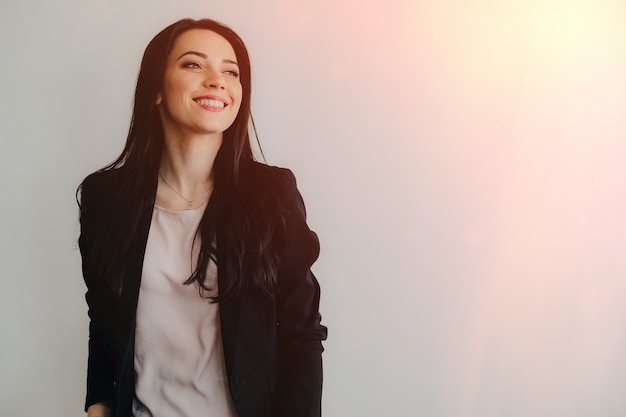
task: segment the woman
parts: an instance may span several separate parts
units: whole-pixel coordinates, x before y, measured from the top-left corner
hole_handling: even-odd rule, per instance
[[[81,234],[79,239],[90,322],[86,409],[89,417],[110,416],[320,416],[322,375],[321,352],[327,329],[320,324],[318,283],[309,269],[320,251],[316,235],[306,226],[304,206],[291,171],[254,162],[249,136],[251,82],[248,52],[240,38],[230,29],[215,21],[184,19],[164,29],[146,47],[138,77],[132,121],[124,151],[112,164],[88,176],[81,185]]]

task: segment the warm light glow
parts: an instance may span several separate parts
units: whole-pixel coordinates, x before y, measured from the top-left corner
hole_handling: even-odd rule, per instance
[[[575,399],[583,394],[592,404],[609,393],[589,382],[610,379],[617,346],[623,346],[624,330],[618,330],[624,318],[623,297],[615,296],[625,290],[623,254],[626,250],[624,209],[626,205],[622,166],[626,151],[626,119],[620,114],[626,104],[626,54],[624,22],[626,4],[620,2],[496,1],[414,6],[414,63],[428,68],[430,96],[440,118],[430,122],[442,127],[435,153],[442,155],[451,178],[449,191],[459,194],[459,215],[464,218],[457,235],[467,251],[480,257],[479,266],[464,273],[473,277],[473,296],[463,302],[474,305],[463,317],[448,316],[470,328],[462,341],[451,333],[449,342],[460,348],[447,351],[456,368],[449,370],[465,381],[455,385],[464,401],[450,405],[450,415],[506,415],[512,407],[527,410],[523,415],[569,415],[570,403],[554,403],[554,397]]]

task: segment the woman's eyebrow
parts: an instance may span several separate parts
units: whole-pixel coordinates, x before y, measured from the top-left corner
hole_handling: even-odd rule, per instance
[[[238,66],[238,63],[236,61],[228,59],[225,59],[221,62],[231,64]]]
[[[179,60],[183,57],[187,55],[195,55],[205,59],[209,57],[205,54],[200,52],[193,51],[189,51],[184,53],[179,57],[176,59]]]
[[[195,55],[207,60],[208,56],[207,55],[201,52],[193,51],[189,51],[184,53],[176,60],[180,60],[183,57],[187,55]],[[238,66],[238,64],[236,61],[229,59],[224,59],[222,62],[224,63],[233,64]]]

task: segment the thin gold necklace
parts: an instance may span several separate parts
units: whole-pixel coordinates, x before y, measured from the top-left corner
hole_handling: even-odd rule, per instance
[[[209,187],[205,185],[204,190],[192,199],[189,199],[184,196],[177,190],[165,180],[159,170],[158,174],[159,176],[166,185],[179,196],[183,199],[188,203],[187,210],[192,210],[193,208],[193,201],[197,200],[202,194],[206,193],[209,189]]]

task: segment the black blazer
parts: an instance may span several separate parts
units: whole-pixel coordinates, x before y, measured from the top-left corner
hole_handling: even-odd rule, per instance
[[[288,170],[254,163],[255,176],[275,191],[286,213],[285,234],[276,244],[279,261],[277,283],[271,295],[255,289],[246,290],[219,304],[225,362],[231,394],[240,417],[312,417],[321,415],[322,365],[321,356],[323,349],[321,341],[326,339],[326,327],[320,324],[319,306],[319,286],[310,269],[319,252],[317,236],[307,226],[304,205],[292,173]],[[87,389],[85,408],[97,402],[108,402],[115,417],[129,417],[134,396],[135,377],[134,362],[134,324],[144,255],[152,213],[152,205],[143,209],[137,228],[134,232],[125,229],[123,224],[101,226],[100,220],[119,195],[121,169],[93,174],[86,178],[81,189],[81,234],[79,240],[84,278],[87,288],[86,298],[90,320]],[[98,284],[112,277],[98,277],[97,263],[107,259],[107,249],[91,250],[100,227],[112,228],[110,247],[120,243],[125,234],[134,233],[130,248],[131,258],[118,273],[123,274],[126,289],[117,295]],[[217,233],[218,271],[226,270],[220,262],[220,237]],[[156,193],[156,177],[149,185],[154,200]],[[229,278],[218,272],[218,288]]]

